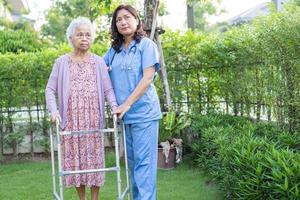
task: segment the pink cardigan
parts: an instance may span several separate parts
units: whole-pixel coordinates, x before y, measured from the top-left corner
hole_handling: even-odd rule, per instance
[[[67,108],[70,88],[69,71],[69,66],[70,56],[66,55],[61,55],[55,62],[46,87],[46,103],[50,114],[57,112],[56,95],[58,96],[59,113],[62,119],[61,126],[62,130],[65,127],[67,114]],[[92,59],[96,62],[96,72],[98,89],[99,97],[99,107],[101,116],[106,116],[105,115],[104,110],[105,109],[104,102],[105,102],[104,97],[107,99],[113,111],[117,106],[117,104],[111,81],[108,73],[106,64],[102,58],[94,54]],[[102,129],[105,124],[105,119],[102,117],[99,122]]]

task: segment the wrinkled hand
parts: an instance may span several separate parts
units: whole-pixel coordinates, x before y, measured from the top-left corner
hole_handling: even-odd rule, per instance
[[[53,113],[51,116],[51,122],[55,123],[57,120],[60,122],[62,121],[60,116],[58,112],[57,113]]]
[[[113,114],[117,114],[117,117],[120,119],[122,119],[125,114],[130,108],[132,106],[130,106],[126,104],[122,104],[114,110]]]

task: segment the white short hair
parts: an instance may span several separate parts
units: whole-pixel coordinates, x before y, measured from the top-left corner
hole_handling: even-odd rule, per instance
[[[95,29],[91,21],[86,17],[81,17],[81,16],[72,20],[68,27],[66,31],[66,36],[70,46],[73,47],[73,45],[70,39],[70,37],[72,37],[75,32],[76,28],[77,28],[82,25],[86,25],[90,27],[92,43],[94,41],[96,33]]]

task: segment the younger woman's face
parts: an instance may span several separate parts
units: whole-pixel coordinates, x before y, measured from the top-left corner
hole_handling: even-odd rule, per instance
[[[119,33],[125,37],[132,37],[136,31],[137,30],[138,20],[138,19],[133,16],[130,12],[125,9],[122,9],[117,12],[116,21],[116,25],[119,32]]]

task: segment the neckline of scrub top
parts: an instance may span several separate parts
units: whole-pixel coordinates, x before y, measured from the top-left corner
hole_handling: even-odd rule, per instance
[[[135,39],[133,39],[130,43],[127,49],[125,47],[124,41],[122,44],[120,49],[122,50],[120,51],[124,51],[122,52],[127,53],[131,51],[132,49],[132,47],[136,46],[137,43]]]

